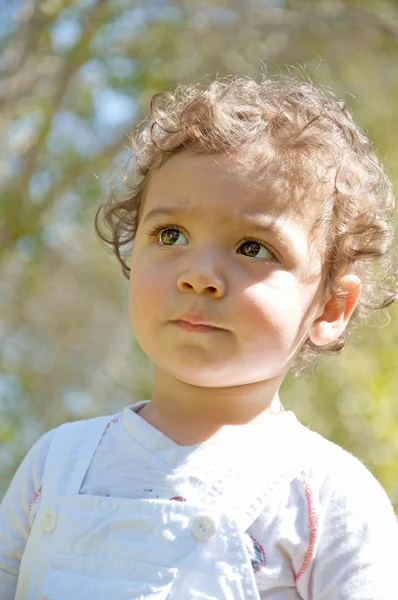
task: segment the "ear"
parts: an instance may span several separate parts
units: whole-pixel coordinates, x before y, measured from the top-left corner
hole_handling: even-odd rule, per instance
[[[309,337],[313,344],[320,346],[326,345],[338,339],[344,331],[353,312],[359,300],[361,292],[361,281],[355,274],[348,274],[339,279],[339,288],[344,297],[337,296],[333,296],[329,298],[324,306],[323,312],[314,322],[311,326],[309,332]]]

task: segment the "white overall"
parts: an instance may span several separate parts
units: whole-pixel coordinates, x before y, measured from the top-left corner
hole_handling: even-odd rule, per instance
[[[63,425],[57,429],[50,447],[44,471],[41,507],[34,521],[21,563],[15,600],[165,600],[187,600],[191,599],[214,600],[241,600],[260,599],[243,534],[262,513],[267,519],[267,498],[285,489],[291,479],[300,469],[299,460],[292,466],[292,456],[298,456],[291,448],[300,448],[296,438],[300,430],[292,423],[290,442],[278,435],[278,427],[252,435],[241,462],[220,464],[228,484],[221,495],[214,487],[207,490],[199,505],[188,502],[148,499],[122,499],[79,494],[86,473],[107,425],[112,417],[101,417],[96,419]],[[262,464],[267,456],[263,477],[247,467],[247,456],[258,457]],[[294,598],[299,598],[297,591],[291,590]],[[277,461],[272,460],[272,456],[279,456]]]

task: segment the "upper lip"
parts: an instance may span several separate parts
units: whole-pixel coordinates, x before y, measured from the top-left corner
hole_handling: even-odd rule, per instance
[[[199,314],[188,313],[183,315],[176,320],[178,321],[182,321],[187,322],[193,325],[203,325],[216,328],[223,329],[223,328],[217,325]]]

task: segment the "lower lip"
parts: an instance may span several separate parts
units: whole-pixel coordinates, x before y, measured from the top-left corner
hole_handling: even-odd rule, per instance
[[[220,328],[204,325],[195,325],[188,322],[183,321],[179,320],[181,321],[176,321],[175,324],[179,327],[187,331],[198,333],[209,333],[215,331],[220,331],[221,329]]]

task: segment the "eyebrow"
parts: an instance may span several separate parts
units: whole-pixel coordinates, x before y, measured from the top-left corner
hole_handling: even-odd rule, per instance
[[[262,214],[260,217],[252,216],[242,213],[240,216],[242,225],[244,226],[253,228],[272,233],[282,244],[291,246],[292,242],[291,236],[286,235],[278,224],[276,219],[270,216]],[[166,206],[155,208],[148,212],[142,222],[143,225],[150,220],[158,216],[168,216],[185,215],[191,211],[178,206]]]

